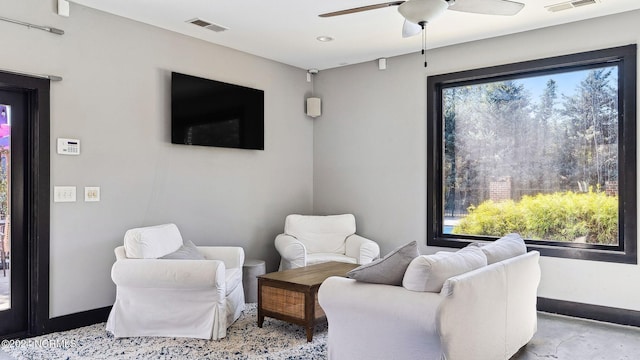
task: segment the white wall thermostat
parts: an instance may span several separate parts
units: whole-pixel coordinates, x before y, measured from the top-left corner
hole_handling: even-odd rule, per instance
[[[80,155],[80,140],[75,139],[57,138],[57,153],[64,155]]]

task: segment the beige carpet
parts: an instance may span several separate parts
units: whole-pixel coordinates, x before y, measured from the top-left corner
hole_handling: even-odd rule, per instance
[[[216,359],[283,359],[318,360],[327,358],[327,328],[326,324],[316,326],[313,341],[307,344],[304,328],[273,319],[266,318],[262,328],[257,328],[256,304],[247,304],[247,308],[239,320],[229,327],[226,338],[216,341],[176,338],[163,338],[143,337],[116,339],[105,331],[105,323],[98,324],[65,332],[55,333],[2,345],[1,350],[18,359],[84,359]]]

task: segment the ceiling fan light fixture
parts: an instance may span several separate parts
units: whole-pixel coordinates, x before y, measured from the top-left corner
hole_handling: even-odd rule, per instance
[[[450,4],[447,0],[411,0],[403,3],[398,7],[399,13],[406,19],[411,22],[418,24],[422,22],[428,23],[429,22],[441,15],[446,11]]]
[[[335,39],[329,36],[318,36],[316,39],[321,42],[329,42],[334,40]]]

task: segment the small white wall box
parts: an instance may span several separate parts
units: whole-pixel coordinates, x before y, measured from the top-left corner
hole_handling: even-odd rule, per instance
[[[379,70],[385,70],[387,66],[387,59],[385,58],[382,58],[378,59],[378,64]]]
[[[57,141],[57,153],[64,155],[80,155],[80,140],[76,139],[58,138]]]
[[[316,97],[311,97],[306,99],[306,108],[307,106],[306,112],[307,116],[313,117],[317,117],[321,115],[321,99]]]
[[[69,2],[66,0],[58,0],[58,5],[57,9],[58,15],[66,17],[68,17],[70,12],[69,7]]]

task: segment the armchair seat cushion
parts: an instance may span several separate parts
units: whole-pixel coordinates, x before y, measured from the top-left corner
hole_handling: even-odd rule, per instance
[[[311,265],[321,263],[333,261],[348,263],[357,264],[357,259],[345,255],[332,253],[315,253],[313,254],[307,254],[307,265]]]

